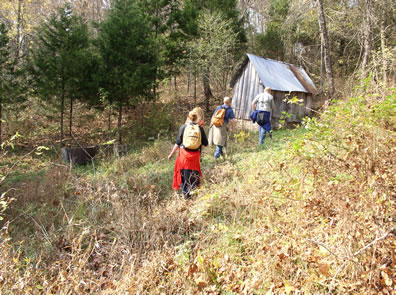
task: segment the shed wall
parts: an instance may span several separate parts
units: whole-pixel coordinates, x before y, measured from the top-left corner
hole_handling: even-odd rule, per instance
[[[234,86],[232,105],[237,119],[246,120],[250,120],[250,115],[252,112],[251,104],[256,95],[263,92],[265,85],[261,84],[258,74],[250,60],[246,65],[242,73],[236,82]],[[282,112],[287,112],[293,115],[287,119],[287,122],[300,122],[302,118],[310,113],[309,108],[311,108],[312,102],[312,93],[294,92],[289,93],[280,91],[276,91],[272,91],[276,108],[272,115],[272,124],[274,128],[279,127],[279,121],[282,116]],[[302,105],[292,104],[288,104],[284,100],[286,96],[291,98],[295,96],[303,100]]]
[[[251,104],[255,96],[260,93],[264,91],[264,87],[261,83],[258,74],[253,65],[249,60],[242,73],[236,82],[234,86],[232,105],[237,119],[249,119],[251,112]]]

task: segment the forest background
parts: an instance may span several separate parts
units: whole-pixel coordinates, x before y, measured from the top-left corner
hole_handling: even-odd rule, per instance
[[[355,257],[361,247],[355,246],[355,253],[327,251],[335,257],[338,267],[332,270],[330,261],[321,262],[315,253],[306,254],[324,279],[300,271],[294,280],[285,273],[268,274],[269,283],[259,279],[256,273],[244,281],[236,279],[233,267],[243,264],[236,256],[218,257],[219,247],[205,257],[197,247],[210,241],[196,237],[210,228],[211,233],[229,235],[236,216],[227,206],[221,207],[222,184],[219,175],[232,187],[235,199],[226,202],[238,212],[247,211],[244,222],[259,216],[255,209],[244,203],[233,180],[251,168],[238,166],[236,159],[246,157],[244,149],[252,152],[247,133],[236,134],[235,159],[216,168],[210,159],[205,159],[214,189],[203,188],[205,212],[198,203],[191,210],[170,197],[169,187],[170,166],[165,166],[162,160],[179,125],[184,122],[187,111],[199,104],[208,116],[225,95],[233,96],[229,82],[248,53],[287,62],[303,67],[311,76],[319,91],[317,101],[326,102],[323,108],[317,110],[327,120],[340,118],[335,112],[343,113],[344,118],[361,118],[367,128],[359,134],[347,133],[357,126],[329,125],[328,129],[339,128],[340,138],[318,130],[329,137],[323,145],[345,140],[356,143],[356,151],[373,152],[370,162],[395,152],[389,131],[394,133],[394,93],[389,87],[395,84],[396,58],[396,4],[390,0],[325,1],[321,0],[245,0],[73,0],[9,0],[0,2],[0,140],[1,146],[0,177],[0,209],[3,228],[1,237],[2,269],[0,276],[0,293],[27,292],[35,293],[112,292],[130,287],[133,292],[221,292],[231,294],[251,290],[260,294],[266,290],[290,293],[309,284],[312,292],[347,292],[356,281],[365,281],[355,290],[386,290],[394,285],[387,261],[380,270],[370,266],[353,269],[352,276],[341,283],[335,279]],[[100,163],[94,163],[93,167],[72,169],[59,160],[59,146],[100,145],[105,148]],[[372,222],[384,231],[386,221],[393,218],[394,203],[389,203],[384,196],[391,190],[390,162],[385,161],[373,166],[367,165],[367,173],[384,166],[384,181],[378,191],[371,187],[377,207],[371,206],[387,217]],[[128,144],[129,156],[121,160],[108,155],[109,147],[118,143]],[[249,233],[247,224],[242,224],[226,249],[243,248],[243,228]],[[293,246],[284,241],[288,250],[281,249],[273,255],[282,263],[289,263]],[[340,167],[321,171],[319,167],[306,165],[315,180]],[[282,141],[301,135],[280,130],[279,159],[283,159]],[[332,189],[349,177],[345,172],[318,190]],[[381,131],[375,135],[371,119],[359,113],[363,109],[380,122]],[[283,175],[284,162],[276,162],[284,179],[294,186],[293,170]],[[309,145],[300,141],[293,144],[296,160]],[[320,213],[321,227],[334,217],[324,209]],[[376,139],[377,146],[362,147],[364,136]],[[313,243],[324,253],[334,240]],[[354,95],[356,104],[338,105],[339,101]],[[271,187],[277,195],[285,192],[281,182]],[[153,273],[155,284],[143,278],[147,268]],[[360,205],[343,199],[340,204],[358,209]],[[385,247],[368,254],[374,257],[389,250]],[[183,284],[183,271],[187,268],[190,283]],[[344,161],[352,161],[355,150],[346,153]],[[220,260],[231,268],[228,273],[218,265]],[[361,183],[369,182],[369,178],[357,173]],[[351,185],[349,189],[360,192],[362,187]],[[179,285],[171,286],[170,273]],[[240,180],[248,187],[253,179]],[[372,240],[382,237],[377,230]],[[262,206],[263,198],[252,202]],[[296,168],[305,161],[295,160]],[[168,213],[170,220],[159,220]],[[309,203],[317,209],[316,199]],[[257,153],[257,159],[269,155]],[[140,285],[129,282],[133,277]],[[130,175],[129,167],[138,173]],[[360,237],[365,229],[358,228]]]
[[[203,103],[208,112],[212,103],[231,93],[229,81],[247,52],[303,66],[312,77],[320,92],[319,98],[337,96],[352,88],[356,79],[365,78],[370,74],[377,83],[384,83],[394,76],[394,38],[395,14],[393,1],[267,1],[121,1],[112,7],[111,1],[2,1],[0,9],[2,39],[1,50],[0,138],[8,139],[17,132],[28,138],[37,130],[47,129],[48,136],[62,144],[65,134],[64,120],[68,119],[68,137],[73,133],[73,114],[81,111],[73,109],[74,104],[86,110],[95,109],[106,118],[107,124],[90,128],[90,132],[107,130],[111,133],[117,127],[119,141],[121,137],[123,123],[137,121],[132,114],[136,108],[151,102],[167,101],[173,103],[180,100],[191,105]],[[146,139],[158,133],[167,120],[159,120],[150,134],[133,134],[134,138]],[[28,105],[51,112],[36,111],[24,118],[22,110]],[[48,116],[61,123],[57,126],[39,120]],[[115,114],[117,119],[116,127],[112,123]],[[128,117],[123,118],[123,110]]]

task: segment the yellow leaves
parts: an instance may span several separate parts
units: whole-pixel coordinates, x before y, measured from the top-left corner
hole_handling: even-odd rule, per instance
[[[382,286],[388,286],[388,287],[392,286],[393,282],[392,277],[392,275],[387,275],[389,274],[385,271],[381,271],[381,281],[380,281]]]
[[[215,224],[211,226],[211,230],[216,233],[218,233],[223,232],[223,233],[228,231],[229,229],[225,224],[219,223],[220,224]]]
[[[296,288],[295,287],[291,285],[289,281],[285,280],[284,283],[284,288],[287,295],[288,295],[292,292],[295,292],[296,290]]]
[[[329,254],[328,250],[324,247],[320,245],[318,245],[319,247],[319,251],[323,256],[327,256]]]
[[[204,264],[204,260],[202,256],[198,254],[196,258],[197,262],[202,265]]]

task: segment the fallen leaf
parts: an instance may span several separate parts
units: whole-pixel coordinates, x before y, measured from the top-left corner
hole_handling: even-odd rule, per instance
[[[207,284],[204,280],[200,279],[198,279],[195,281],[197,286],[200,291],[207,286]]]
[[[330,276],[329,269],[329,265],[324,263],[319,263],[318,266],[319,269],[322,274],[326,276]]]
[[[288,255],[284,253],[280,253],[278,256],[281,261],[285,259]]]
[[[382,271],[381,273],[382,277],[381,284],[384,286],[391,286],[393,282],[392,281],[392,280],[385,271]]]
[[[198,266],[194,263],[192,263],[189,268],[188,271],[188,276],[192,277],[194,274],[195,273],[198,271]]]

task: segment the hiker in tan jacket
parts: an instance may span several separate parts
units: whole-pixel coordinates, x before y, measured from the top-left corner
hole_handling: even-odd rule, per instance
[[[216,151],[214,155],[215,159],[219,158],[223,153],[223,147],[225,147],[227,143],[227,133],[229,129],[231,132],[234,126],[235,117],[233,109],[231,107],[231,97],[224,97],[224,104],[217,107],[213,114],[209,134],[209,144],[212,145],[212,144],[216,145]]]

